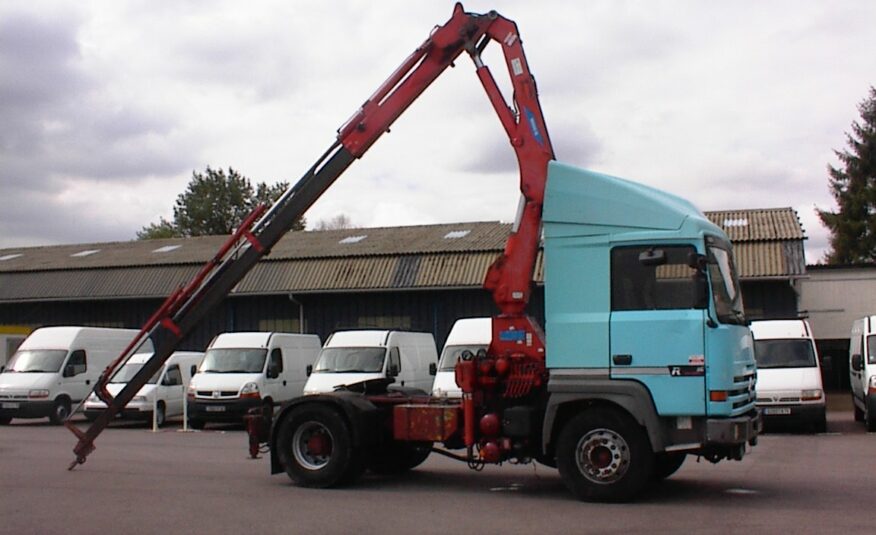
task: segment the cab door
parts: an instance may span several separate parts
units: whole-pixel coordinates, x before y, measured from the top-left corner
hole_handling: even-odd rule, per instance
[[[690,265],[696,250],[690,245],[658,245],[615,246],[611,255],[610,375],[613,380],[637,381],[648,387],[660,415],[689,415],[705,413],[705,376],[704,325],[705,305],[702,292],[702,273]]]
[[[159,384],[157,392],[158,398],[165,400],[166,416],[172,416],[182,414],[183,410],[183,403],[185,400],[185,389],[180,368],[178,364],[173,364],[166,369],[163,379]]]

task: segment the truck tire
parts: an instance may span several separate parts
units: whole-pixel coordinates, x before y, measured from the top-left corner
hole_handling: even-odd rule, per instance
[[[378,474],[399,474],[410,470],[423,463],[431,453],[432,443],[418,443],[393,441],[388,444],[383,445],[372,452],[368,462],[368,469]]]
[[[627,415],[611,408],[585,411],[567,422],[560,433],[557,444],[557,467],[566,486],[581,500],[616,502],[628,501],[641,492],[651,479],[654,462],[654,456],[645,430]]]
[[[71,403],[69,399],[65,397],[58,397],[55,401],[51,412],[49,416],[50,422],[54,425],[60,425],[70,416],[71,408]]]
[[[326,488],[350,483],[360,476],[364,468],[364,460],[359,450],[354,450],[350,431],[343,417],[330,407],[319,405],[303,405],[292,410],[288,416],[282,421],[277,440],[277,455],[282,466],[291,480],[298,486],[316,488]]]
[[[655,455],[652,479],[658,481],[668,478],[676,472],[683,464],[687,456],[685,453],[670,453],[662,452]]]

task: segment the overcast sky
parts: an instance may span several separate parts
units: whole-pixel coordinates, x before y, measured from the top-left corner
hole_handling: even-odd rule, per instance
[[[196,170],[232,167],[254,181],[296,181],[334,140],[337,129],[435,26],[451,17],[451,1],[363,0],[53,2],[4,0],[0,12],[0,248],[128,240],[143,226],[171,216],[173,204]],[[814,208],[834,208],[825,167],[837,162],[832,150],[845,148],[845,134],[859,117],[856,107],[876,81],[876,3],[850,0],[765,2],[485,1],[466,2],[469,12],[496,10],[518,24],[559,160],[645,183],[687,197],[704,210],[795,207],[807,234],[807,263],[818,262],[828,241]],[[465,54],[327,194],[306,214],[309,226],[342,213],[362,227],[514,219],[518,193],[515,158]],[[495,54],[484,54],[497,77],[507,75]]]

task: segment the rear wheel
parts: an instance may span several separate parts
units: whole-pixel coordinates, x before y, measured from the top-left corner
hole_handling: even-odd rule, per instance
[[[70,416],[71,408],[71,403],[69,399],[65,397],[61,397],[56,399],[49,417],[51,423],[55,425],[60,425]]]
[[[682,453],[669,453],[663,452],[655,455],[654,463],[653,476],[653,480],[662,480],[667,478],[674,474],[682,465],[686,458],[686,454]]]
[[[352,482],[363,472],[364,464],[361,454],[353,448],[351,434],[345,420],[332,408],[320,405],[305,405],[294,409],[283,421],[277,439],[277,455],[288,476],[297,485],[306,487],[325,488]]]
[[[854,420],[858,422],[864,421],[864,411],[856,404],[856,400],[853,394],[852,398],[852,402],[854,414]]]
[[[577,416],[568,422],[560,433],[557,444],[557,466],[565,484],[579,499],[590,501],[628,501],[642,491],[650,479],[653,470],[654,456],[644,429],[628,416],[618,411],[602,409],[598,412],[591,410]]]
[[[166,410],[164,402],[159,401],[156,407],[156,411],[154,416],[154,420],[157,427],[163,427],[166,423]]]
[[[380,474],[397,474],[405,472],[423,463],[428,457],[431,452],[432,444],[428,443],[392,441],[388,444],[384,444],[372,453],[367,466],[372,472]]]

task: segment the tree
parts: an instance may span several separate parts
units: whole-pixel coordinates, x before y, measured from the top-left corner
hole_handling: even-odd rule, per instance
[[[314,228],[317,231],[346,229],[355,228],[350,218],[344,214],[339,214],[327,220],[321,220],[317,222]]]
[[[838,211],[817,210],[819,217],[831,232],[830,249],[825,258],[829,264],[845,264],[864,263],[876,261],[876,88],[871,86],[868,97],[858,105],[862,121],[852,123],[852,133],[845,133],[848,150],[834,151],[842,166],[838,167],[828,166],[830,188],[838,206]]]
[[[175,203],[173,222],[161,218],[158,223],[152,223],[142,228],[137,234],[137,239],[149,239],[211,235],[229,235],[259,203],[273,204],[288,187],[288,182],[281,182],[270,186],[262,182],[257,184],[254,190],[249,179],[230,167],[227,173],[223,170],[214,170],[208,166],[204,173],[194,172],[185,192],[178,196]],[[298,217],[291,230],[303,230],[305,226],[304,217]]]

